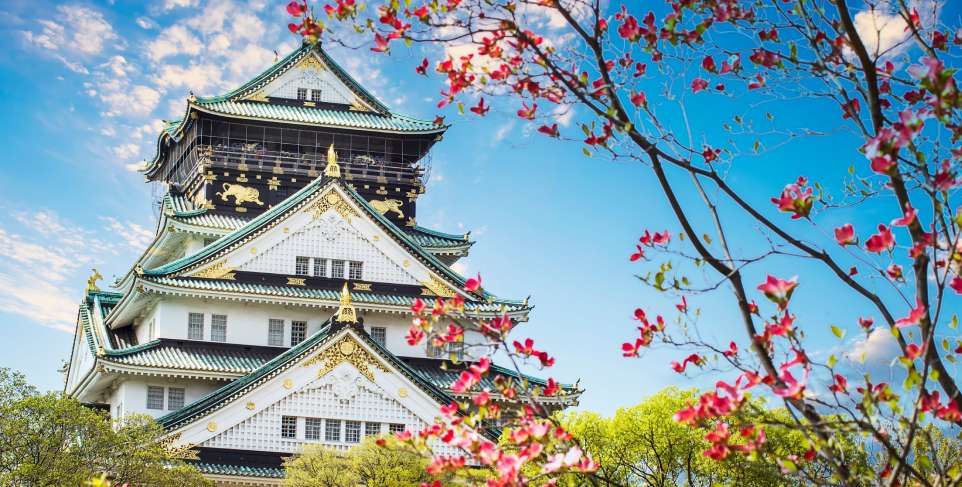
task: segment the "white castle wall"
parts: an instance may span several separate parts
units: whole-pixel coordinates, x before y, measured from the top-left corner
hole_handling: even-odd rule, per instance
[[[185,405],[195,401],[216,389],[224,385],[225,382],[196,380],[170,380],[162,378],[139,378],[121,380],[110,396],[111,414],[117,414],[118,405],[122,406],[123,415],[138,414],[145,414],[157,418],[173,411],[166,409],[166,401],[164,410],[147,409],[147,386],[158,386],[165,387],[165,396],[167,387],[180,387],[185,389]]]

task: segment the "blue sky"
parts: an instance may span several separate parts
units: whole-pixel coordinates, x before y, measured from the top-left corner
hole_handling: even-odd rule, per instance
[[[161,120],[181,117],[188,92],[210,95],[225,92],[257,73],[299,43],[287,31],[283,2],[231,0],[162,0],[145,6],[137,2],[46,2],[12,0],[0,7],[0,36],[7,48],[0,52],[0,95],[4,177],[0,179],[0,339],[5,345],[0,366],[20,369],[42,389],[59,389],[63,382],[57,370],[68,357],[76,311],[90,268],[97,267],[107,278],[122,274],[150,241],[154,231],[156,194],[132,168],[152,155]],[[507,108],[481,119],[445,113],[454,126],[432,152],[433,167],[427,194],[419,200],[419,224],[455,234],[469,230],[478,242],[460,270],[470,275],[480,271],[489,290],[508,297],[532,296],[536,311],[518,335],[532,336],[558,358],[552,374],[566,382],[580,378],[586,390],[581,406],[609,413],[667,385],[702,384],[714,378],[702,376],[690,381],[672,372],[666,363],[679,352],[654,351],[637,361],[620,357],[620,344],[634,335],[633,309],[641,305],[655,312],[673,309],[674,298],[657,295],[638,283],[627,257],[644,228],[677,230],[648,171],[638,164],[583,157],[577,145],[560,144],[535,134]],[[768,199],[801,173],[837,184],[850,164],[864,164],[851,138],[843,133],[819,139],[808,139],[738,163],[729,182],[747,191],[750,199],[774,215]],[[854,317],[871,313],[825,279],[814,264],[774,264],[787,277],[798,273],[803,283],[796,300],[805,312],[809,340],[820,350],[863,347],[883,366],[890,358],[885,338],[855,339]],[[330,50],[342,65],[396,111],[432,120],[436,112],[438,82],[414,76],[413,65],[424,53],[397,46],[391,58],[360,51]],[[728,293],[689,299],[705,310],[699,324],[704,335],[726,342],[737,330]],[[692,104],[690,116],[707,133],[717,133],[720,123],[713,103]],[[786,104],[776,108],[800,125],[815,120],[816,110]],[[850,327],[849,337],[841,343],[827,333],[828,322]],[[862,223],[895,218],[890,213],[869,205]],[[728,223],[734,233],[754,232],[754,226],[735,218]],[[558,115],[562,129],[570,128],[582,113]],[[747,282],[761,282],[765,269],[749,269]],[[825,228],[856,216],[839,214],[822,224]]]

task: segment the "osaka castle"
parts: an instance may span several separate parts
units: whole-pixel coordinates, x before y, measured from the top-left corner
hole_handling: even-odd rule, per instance
[[[463,296],[467,314],[485,320],[505,313],[518,322],[526,321],[532,308],[526,300],[503,299],[486,291],[464,292],[465,279],[450,267],[472,249],[469,235],[450,234],[417,225],[417,202],[424,189],[427,156],[448,127],[395,113],[343,71],[318,45],[305,44],[239,88],[216,97],[189,97],[183,119],[168,122],[158,138],[156,155],[143,169],[147,180],[164,188],[154,241],[108,291],[98,289],[96,273],[90,280],[80,306],[64,392],[89,405],[108,411],[115,420],[133,414],[150,414],[162,425],[173,444],[193,451],[191,462],[219,485],[280,485],[284,476],[282,461],[312,443],[346,450],[366,436],[418,430],[434,422],[442,405],[464,398],[450,390],[460,371],[479,357],[480,335],[467,332],[464,343],[452,343],[442,349],[406,343],[413,301],[419,297],[430,307],[436,299]],[[495,392],[494,378],[543,386],[545,382],[495,365],[481,386]],[[548,403],[556,409],[577,403],[581,391],[570,386]],[[444,445],[437,445],[438,453],[458,454]]]

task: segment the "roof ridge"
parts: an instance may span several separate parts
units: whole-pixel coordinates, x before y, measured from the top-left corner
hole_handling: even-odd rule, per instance
[[[430,235],[442,238],[446,238],[454,240],[460,240],[466,242],[471,242],[466,236],[468,234],[452,234],[431,229],[422,226],[416,225],[413,229]]]

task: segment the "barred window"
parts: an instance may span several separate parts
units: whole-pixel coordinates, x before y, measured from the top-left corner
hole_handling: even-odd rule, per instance
[[[297,418],[292,416],[282,416],[281,427],[281,434],[282,438],[286,438],[291,439],[296,438],[297,424]]]
[[[284,328],[284,320],[280,319],[269,319],[269,331],[268,344],[271,346],[283,346]]]
[[[311,92],[311,100],[315,102],[320,102],[321,100],[322,91],[318,89],[312,89]]]
[[[188,328],[188,339],[195,340],[204,340],[204,313],[189,313]]]
[[[439,358],[443,357],[444,353],[444,349],[442,347],[438,347],[434,345],[433,340],[427,340],[427,347],[426,352],[428,357],[433,358]]]
[[[306,336],[307,322],[303,321],[292,321],[291,330],[291,347],[296,346],[304,340]]]
[[[389,424],[389,432],[393,434],[395,433],[399,433],[404,432],[406,428],[404,424],[399,424],[391,423],[393,424]]]
[[[309,263],[310,259],[307,257],[297,256],[295,260],[295,274],[301,276],[307,276],[309,271]]]
[[[360,441],[361,425],[360,421],[345,421],[345,442],[350,443],[357,443]]]
[[[331,278],[339,279],[343,279],[345,276],[345,260],[331,260]]]
[[[454,356],[459,361],[463,360],[464,356],[464,346],[463,342],[447,342],[446,350],[449,356]]]
[[[147,386],[147,409],[163,410],[164,406],[164,388],[157,386]]]
[[[307,88],[297,88],[297,99],[300,100],[306,100],[307,98]]]
[[[211,335],[210,340],[216,342],[227,342],[227,316],[225,315],[212,314],[211,329]]]
[[[341,437],[340,433],[341,425],[341,421],[339,420],[325,419],[325,440],[328,441],[339,442]]]
[[[314,277],[327,277],[327,259],[319,258],[314,258]]]
[[[171,387],[167,391],[167,409],[172,411],[180,409],[184,407],[185,399],[185,388]]]
[[[372,327],[370,335],[373,341],[377,343],[382,346],[386,345],[386,327]]]
[[[322,423],[322,419],[318,418],[305,418],[305,440],[321,440]]]
[[[366,422],[364,428],[364,437],[371,436],[375,436],[380,434],[381,430],[381,424],[374,422]]]
[[[349,266],[349,279],[354,280],[361,280],[363,273],[363,262],[357,261],[350,261]]]

